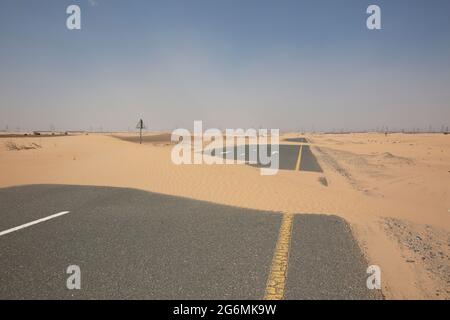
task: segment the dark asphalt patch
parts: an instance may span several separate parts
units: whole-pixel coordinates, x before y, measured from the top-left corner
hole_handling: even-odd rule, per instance
[[[300,171],[319,172],[323,172],[323,171],[317,160],[317,159],[312,152],[309,146],[303,145],[302,148],[301,162],[300,167]]]
[[[300,147],[302,151],[300,167],[300,171],[323,172],[315,156],[311,151],[309,146],[303,145],[304,146],[283,144],[279,146],[279,153],[272,153],[272,145],[265,145],[266,150],[262,150],[262,152],[273,159],[278,158],[280,170],[295,170],[296,168]],[[259,157],[261,145],[243,145],[230,148],[225,147],[212,150],[206,150],[205,153],[226,159],[230,159],[244,161],[248,164],[257,168],[266,167],[270,167],[270,164],[264,164]],[[250,151],[257,153],[257,163],[253,164],[249,163],[250,159]]]
[[[291,142],[303,143],[307,143],[307,142],[306,138],[300,137],[302,138],[288,138],[284,139],[284,141]]]
[[[344,220],[336,216],[316,215],[295,215],[291,242],[288,272],[285,295],[285,299],[381,299],[380,292],[367,289],[366,284],[367,277],[366,270],[368,265],[351,233],[350,228]]]
[[[2,224],[0,231],[68,209],[69,214],[0,237],[0,299],[154,299],[261,299],[264,295],[266,283],[282,217],[275,213],[244,209],[129,189],[117,188],[51,185],[38,185],[0,189],[0,220]],[[81,269],[81,290],[66,290],[66,282],[69,275],[64,273],[69,265],[78,265]]]
[[[145,143],[172,143],[171,140],[171,134],[160,134],[156,135],[143,135],[142,138],[142,142]],[[135,136],[124,136],[116,135],[112,136],[119,139],[130,142],[138,143],[140,142],[140,138],[138,134]]]
[[[260,151],[268,157],[273,159],[275,162],[277,158],[279,162],[279,169],[284,170],[294,170],[298,154],[299,146],[291,145],[278,145],[278,152],[272,149],[272,145],[263,145],[266,150],[260,150],[262,145],[250,145],[246,144],[246,145],[235,146],[231,148],[229,147],[219,148],[212,150],[205,150],[205,154],[211,154],[212,156],[221,157],[225,159],[229,159],[243,161],[252,166],[259,168],[269,168],[271,163],[263,164],[268,162],[263,160],[259,156]],[[250,152],[256,153],[256,163],[250,163]]]

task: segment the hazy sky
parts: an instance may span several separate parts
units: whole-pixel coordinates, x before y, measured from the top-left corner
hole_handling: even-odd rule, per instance
[[[191,128],[194,120],[203,120],[208,128],[258,127],[305,130],[370,129],[387,125],[391,128],[405,128],[450,125],[450,0],[392,0],[388,1],[342,0],[270,0],[185,0],[173,1],[131,0],[49,1],[0,0],[0,127],[47,130],[52,125],[61,130],[89,129],[126,130],[135,126],[139,118],[143,117],[150,129]],[[366,10],[369,4],[378,4],[382,11],[382,30],[371,31],[366,28]],[[66,6],[77,3],[81,8],[82,30],[71,31],[66,28]]]

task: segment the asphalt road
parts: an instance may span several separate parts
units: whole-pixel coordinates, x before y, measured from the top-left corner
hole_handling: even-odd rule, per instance
[[[0,189],[0,299],[259,299],[263,298],[280,229],[281,214],[232,207],[129,189],[101,187],[50,185],[34,185]],[[377,296],[365,289],[367,265],[352,237],[345,222],[336,217],[307,215],[297,215],[294,219],[285,299],[345,298],[350,299],[371,299]],[[68,290],[65,284],[70,275],[65,272],[69,265],[78,265],[81,271],[81,290]],[[4,231],[64,211],[71,211],[64,215],[4,234]]]
[[[289,272],[285,295],[285,299],[359,299],[363,297],[378,299],[380,295],[368,289],[365,284],[368,276],[365,272],[367,264],[351,234],[349,227],[345,221],[335,216],[313,215],[296,215],[294,219],[293,232],[296,236],[291,238],[291,246],[289,262]]]
[[[300,138],[288,138],[284,139],[284,141],[291,142],[306,143],[307,143],[307,142],[306,138],[302,137],[298,137]]]
[[[310,146],[306,145],[302,145],[304,146],[301,146],[301,163],[299,167],[300,172],[301,171],[318,172],[323,172],[323,171],[316,158],[312,152]]]
[[[280,144],[278,152],[272,151],[271,145],[266,145],[265,153],[273,158],[278,157],[279,161],[279,170],[291,170],[317,172],[323,172],[316,158],[310,149],[309,145]],[[214,156],[222,157],[225,159],[231,159],[249,162],[250,158],[250,152],[255,152],[259,155],[261,145],[243,145],[241,146],[235,146],[232,148],[225,147],[212,150],[206,150],[205,152]],[[258,155],[257,163],[251,165],[259,168],[262,167],[270,167],[270,164],[263,164]]]
[[[145,135],[145,133],[142,137],[142,143],[171,143],[171,134],[167,134],[163,133],[165,134],[149,135]],[[139,143],[141,138],[140,138],[139,134],[135,134],[128,136],[114,135],[114,137],[122,140],[130,142]]]

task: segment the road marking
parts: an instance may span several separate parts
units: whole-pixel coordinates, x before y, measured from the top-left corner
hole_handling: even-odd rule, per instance
[[[274,254],[269,276],[267,281],[264,299],[267,300],[282,300],[284,296],[285,283],[287,275],[290,242],[294,215],[289,213],[284,214],[280,228],[279,235]]]
[[[33,221],[16,227],[3,231],[0,232],[0,236],[2,236],[28,227],[46,221],[66,214],[70,212],[68,211],[64,211],[53,215],[48,216],[44,218]]]
[[[296,164],[295,171],[299,171],[300,169],[301,160],[302,154],[302,149],[303,145],[300,145],[299,150],[298,156]]]

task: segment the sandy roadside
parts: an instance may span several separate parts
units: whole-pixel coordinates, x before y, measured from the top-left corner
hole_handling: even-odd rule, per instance
[[[174,165],[170,160],[171,147],[163,143],[135,144],[104,135],[86,135],[46,138],[0,138],[0,187],[29,184],[48,183],[128,187],[242,207],[281,212],[337,214],[349,221],[370,263],[381,266],[383,281],[383,291],[387,298],[449,298],[450,252],[450,183],[450,136],[438,135],[402,135],[352,134],[348,135],[313,135],[308,137],[324,172],[320,173],[281,171],[276,176],[261,176],[259,170],[245,165]],[[29,148],[13,151],[9,142]],[[319,177],[326,178],[327,186],[319,181]]]

